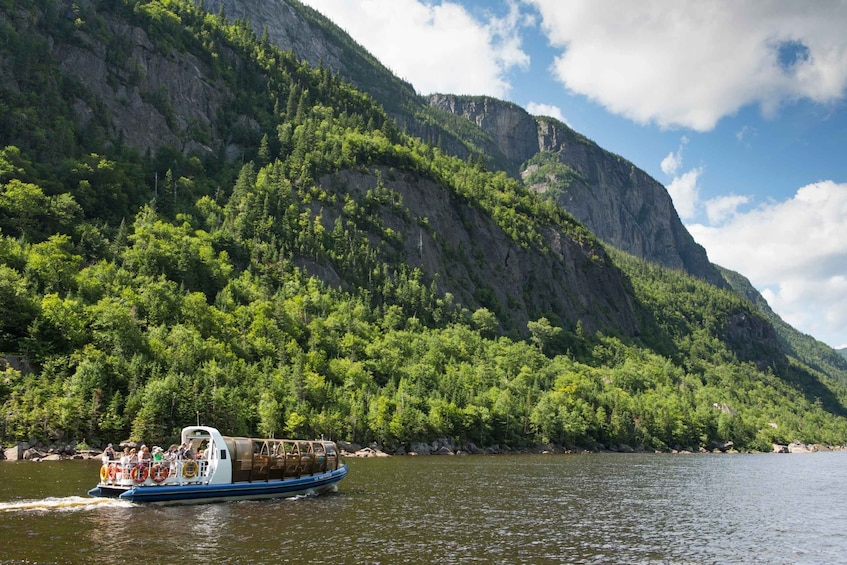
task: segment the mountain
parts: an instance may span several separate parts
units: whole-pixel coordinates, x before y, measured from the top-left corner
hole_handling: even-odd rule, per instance
[[[466,118],[491,135],[499,151],[507,157],[511,169],[520,169],[521,178],[534,190],[546,195],[569,212],[603,240],[638,257],[653,261],[668,268],[681,269],[719,287],[725,283],[718,272],[709,262],[704,249],[694,241],[682,224],[664,187],[625,159],[604,150],[555,119],[534,117],[518,106],[488,98],[476,98],[434,94],[429,100],[431,105]]]
[[[553,118],[532,116],[517,105],[488,97],[475,97],[440,94],[417,96],[410,85],[398,79],[337,27],[313,10],[294,0],[273,0],[260,4],[238,0],[211,0],[206,5],[212,10],[248,23],[254,31],[314,66],[325,66],[367,92],[382,104],[405,131],[436,144],[448,153],[463,159],[480,159],[489,167],[520,179],[533,190],[561,206],[602,240],[633,255],[672,269],[679,269],[721,288],[730,288],[718,268],[710,263],[705,251],[683,226],[664,187],[624,158],[607,151]],[[464,281],[450,288],[451,293],[466,285]],[[496,291],[500,302],[507,295],[505,291]],[[627,325],[626,334],[632,336],[633,327]]]
[[[259,3],[236,0],[209,0],[204,4],[212,11],[248,21],[257,34],[266,34],[270,41],[314,66],[325,65],[371,95],[382,104],[406,131],[423,139],[433,141],[448,152],[461,158],[474,154],[483,154],[492,165],[526,181],[533,189],[547,194],[603,240],[636,256],[651,260],[670,268],[678,268],[718,286],[726,284],[708,260],[704,249],[696,243],[682,224],[664,187],[625,159],[604,150],[555,119],[533,117],[517,105],[491,98],[435,94],[425,97],[416,96],[412,86],[398,79],[334,25],[297,1],[275,0]],[[465,118],[460,135],[453,134],[461,127],[449,115]],[[427,107],[439,110],[432,114]]]
[[[711,269],[702,251],[681,229],[669,199],[649,177],[561,124],[489,98],[419,96],[324,18],[296,2],[201,4],[186,0],[29,1],[0,4],[0,132],[0,353],[0,439],[60,438],[168,440],[186,421],[202,420],[237,435],[322,434],[395,446],[442,437],[484,445],[643,445],[652,449],[709,448],[729,442],[753,450],[792,440],[835,444],[847,440],[847,389],[808,356],[788,354],[773,325]]]
[[[844,357],[844,350],[835,350],[812,337],[796,330],[779,317],[770,307],[761,295],[743,275],[730,270],[718,267],[724,278],[738,294],[745,297],[753,303],[757,309],[775,328],[783,350],[790,356],[799,360],[822,374],[838,380],[843,383],[847,383],[847,361]]]
[[[487,133],[446,112],[441,112],[427,104],[425,99],[418,95],[412,85],[399,78],[337,26],[313,9],[295,0],[268,0],[261,2],[238,0],[197,0],[198,4],[213,13],[219,13],[230,20],[246,22],[256,33],[286,52],[316,68],[323,66],[373,97],[397,123],[401,129],[463,159],[472,155],[492,161],[498,169],[509,166]]]

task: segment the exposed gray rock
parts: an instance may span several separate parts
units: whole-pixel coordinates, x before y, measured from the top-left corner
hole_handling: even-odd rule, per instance
[[[359,444],[346,441],[338,441],[337,444],[339,448],[343,452],[350,453],[354,453],[362,449],[362,446]]]
[[[384,186],[398,193],[413,218],[425,218],[427,228],[400,218],[387,208],[383,217],[384,224],[402,236],[406,262],[413,267],[419,267],[431,277],[438,275],[439,291],[453,294],[457,302],[472,308],[480,306],[474,291],[484,284],[490,289],[501,310],[513,319],[515,327],[525,328],[528,321],[539,318],[539,312],[554,312],[566,327],[581,322],[588,333],[613,327],[627,335],[638,335],[640,327],[625,281],[618,270],[609,263],[602,247],[585,247],[551,228],[544,233],[549,254],[523,248],[501,230],[490,217],[461,201],[433,180],[414,175],[390,174],[386,169],[380,174],[347,170],[320,179],[321,185],[330,186],[341,184],[352,194],[358,196],[382,182]],[[324,210],[323,219],[326,228],[330,231],[335,220],[335,212]]]
[[[534,118],[522,108],[512,103],[487,97],[468,97],[445,94],[431,94],[429,98],[429,105],[464,117],[492,136],[494,143],[493,152],[499,152],[515,166],[527,160],[540,151],[539,127]]]
[[[361,458],[382,457],[390,457],[390,455],[379,449],[375,449],[370,447],[366,447],[353,453],[348,455],[355,457]]]
[[[432,451],[430,444],[421,442],[415,442],[410,445],[409,453],[413,453],[419,455],[430,455]]]
[[[673,269],[681,269],[718,286],[727,286],[722,276],[710,263],[704,250],[687,231],[680,220],[666,188],[628,161],[601,148],[552,118],[534,117],[517,105],[489,98],[436,94],[428,98],[431,105],[467,118],[492,136],[499,151],[517,167],[540,152],[554,153],[560,163],[569,167],[576,173],[569,186],[557,199],[560,204],[601,239],[634,255]],[[542,184],[531,187],[543,193],[548,186]]]
[[[102,39],[77,29],[71,42],[52,37],[46,38],[53,56],[64,74],[87,91],[68,103],[74,108],[77,126],[83,129],[90,125],[105,126],[108,139],[122,139],[124,143],[142,151],[154,151],[165,144],[179,148],[186,153],[194,152],[204,155],[220,152],[226,143],[217,127],[221,109],[231,104],[236,96],[214,77],[214,73],[207,63],[188,53],[176,50],[167,53],[157,50],[145,31],[113,17],[104,11],[100,16],[107,32],[120,39],[122,58],[110,57],[109,47]],[[19,90],[14,72],[0,72],[0,84],[14,91]],[[24,32],[37,23],[17,21],[16,25]],[[70,9],[59,16],[72,19],[77,16]]]
[[[817,451],[817,448],[813,445],[807,445],[796,441],[788,444],[787,449],[789,453],[812,453]]]

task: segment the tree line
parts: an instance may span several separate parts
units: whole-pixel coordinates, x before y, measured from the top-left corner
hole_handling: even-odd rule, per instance
[[[709,447],[731,441],[741,448],[769,449],[771,441],[846,442],[845,389],[798,362],[756,363],[768,350],[741,355],[723,335],[737,315],[756,316],[752,306],[731,293],[607,248],[567,213],[508,176],[448,155],[400,130],[380,106],[321,67],[311,68],[251,33],[248,24],[205,12],[192,2],[111,0],[77,5],[71,22],[61,8],[72,4],[44,0],[3,7],[5,50],[33,46],[37,55],[20,63],[20,76],[55,76],[57,80],[29,81],[40,96],[10,95],[0,125],[14,142],[0,149],[0,349],[9,359],[26,359],[23,371],[7,363],[0,374],[0,441],[61,437],[94,443],[131,437],[161,443],[173,439],[183,425],[199,420],[233,435],[321,436],[395,445],[445,436],[482,445],[554,443],[570,446],[635,444],[657,449]],[[402,236],[384,222],[387,215],[426,226],[379,177],[390,169],[434,180],[457,198],[485,212],[519,247],[545,253],[543,230],[551,225],[627,276],[642,317],[643,335],[634,338],[585,332],[581,324],[566,327],[540,311],[525,327],[512,327],[490,307],[462,304],[439,290],[437,280],[402,261]],[[201,158],[166,147],[144,155],[118,140],[103,145],[106,128],[88,137],[108,115],[79,130],[69,104],[54,104],[66,89],[80,89],[59,74],[40,41],[16,32],[8,16],[18,8],[31,10],[46,25],[78,30],[111,42],[103,17],[120,17],[145,29],[158,49],[190,52],[209,61],[222,80],[244,96],[219,117],[221,129],[247,147],[244,165]],[[323,179],[345,169],[375,176],[375,187],[358,195]],[[344,284],[331,286],[306,272],[303,262],[331,267]],[[42,132],[25,136],[14,116],[31,115]],[[238,115],[254,116],[258,131],[238,130]],[[56,146],[54,132],[69,140]],[[133,66],[114,54],[116,65]]]

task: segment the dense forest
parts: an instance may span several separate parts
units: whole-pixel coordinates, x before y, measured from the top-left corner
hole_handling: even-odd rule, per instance
[[[766,339],[737,337],[750,319],[766,325],[754,305],[737,294],[608,248],[563,210],[502,172],[490,171],[479,159],[457,159],[401,130],[378,103],[321,67],[310,67],[255,35],[244,21],[231,22],[186,0],[0,1],[0,358],[0,441],[59,439],[100,443],[130,438],[159,443],[170,441],[182,426],[199,420],[232,435],[319,436],[393,446],[445,437],[481,445],[643,446],[650,449],[709,448],[731,442],[738,448],[770,451],[772,442],[847,443],[847,387],[818,370],[788,357]],[[578,244],[593,262],[622,273],[641,326],[638,334],[586,327],[555,312],[535,311],[529,323],[517,324],[500,302],[480,290],[471,305],[440,289],[438,278],[408,264],[397,222],[431,231],[427,217],[413,214],[388,179],[409,175],[436,183],[463,205],[482,212],[522,249],[549,255],[549,229]],[[218,82],[237,94],[210,125],[194,124],[188,129],[210,143],[220,137],[243,148],[236,158],[164,145],[146,152],[112,132],[109,113],[82,83],[62,71],[52,54],[56,44],[107,45],[109,61],[131,85],[142,72],[109,24],[114,20],[143,30],[162,57],[186,52],[206,64]],[[374,178],[374,187],[356,192],[339,180],[342,171],[356,171]],[[172,125],[181,122],[165,92],[146,98]],[[82,122],[74,105],[80,99],[96,110]]]

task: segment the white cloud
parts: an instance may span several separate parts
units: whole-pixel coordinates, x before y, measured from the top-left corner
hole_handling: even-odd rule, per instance
[[[683,165],[683,150],[689,140],[687,136],[682,136],[677,152],[670,152],[660,163],[661,170],[667,175],[673,177],[672,181],[666,185],[666,189],[671,197],[675,208],[681,219],[690,220],[694,218],[700,206],[698,179],[703,172],[703,167],[694,168],[680,175],[678,174]]]
[[[744,213],[737,212],[718,228],[698,224],[686,226],[695,239],[706,248],[711,261],[744,274],[763,295],[773,309],[790,325],[836,347],[844,346],[844,329],[847,325],[847,240],[847,185],[825,181],[801,187],[793,197],[782,202],[769,202]]]
[[[672,176],[678,171],[681,165],[681,156],[677,153],[671,152],[661,161],[660,166],[661,170],[666,174]]]
[[[737,215],[739,207],[750,202],[750,197],[739,195],[729,195],[714,198],[706,201],[704,205],[706,210],[706,215],[711,226],[718,225]]]
[[[515,2],[508,2],[509,11],[504,17],[489,16],[487,21],[479,22],[458,3],[447,1],[437,3],[420,0],[303,0],[309,5],[331,19],[397,75],[410,82],[421,93],[485,94],[499,98],[507,98],[511,87],[506,77],[509,69],[529,67],[529,57],[522,49],[519,34],[521,27],[529,24]]]
[[[533,102],[529,102],[526,108],[527,112],[534,116],[548,116],[556,119],[563,123],[568,124],[564,117],[561,110],[558,106],[547,104]]]
[[[557,78],[571,91],[588,97],[615,113],[641,123],[654,123],[662,127],[682,126],[701,131],[711,130],[722,117],[734,114],[745,105],[758,104],[765,115],[772,116],[781,105],[802,99],[826,103],[842,98],[847,84],[847,3],[834,1],[813,3],[770,0],[685,0],[671,3],[661,0],[622,2],[615,0],[526,0],[537,7],[542,16],[542,27],[552,45],[562,50],[552,68]]]
[[[674,206],[681,219],[685,220],[694,218],[699,202],[699,188],[697,182],[700,175],[704,170],[701,168],[695,168],[677,177],[666,187],[673,201]]]
[[[671,152],[664,158],[660,164],[661,171],[670,176],[674,176],[682,166],[682,156],[683,148],[688,142],[688,138],[684,135],[681,139],[680,146],[676,152]]]

